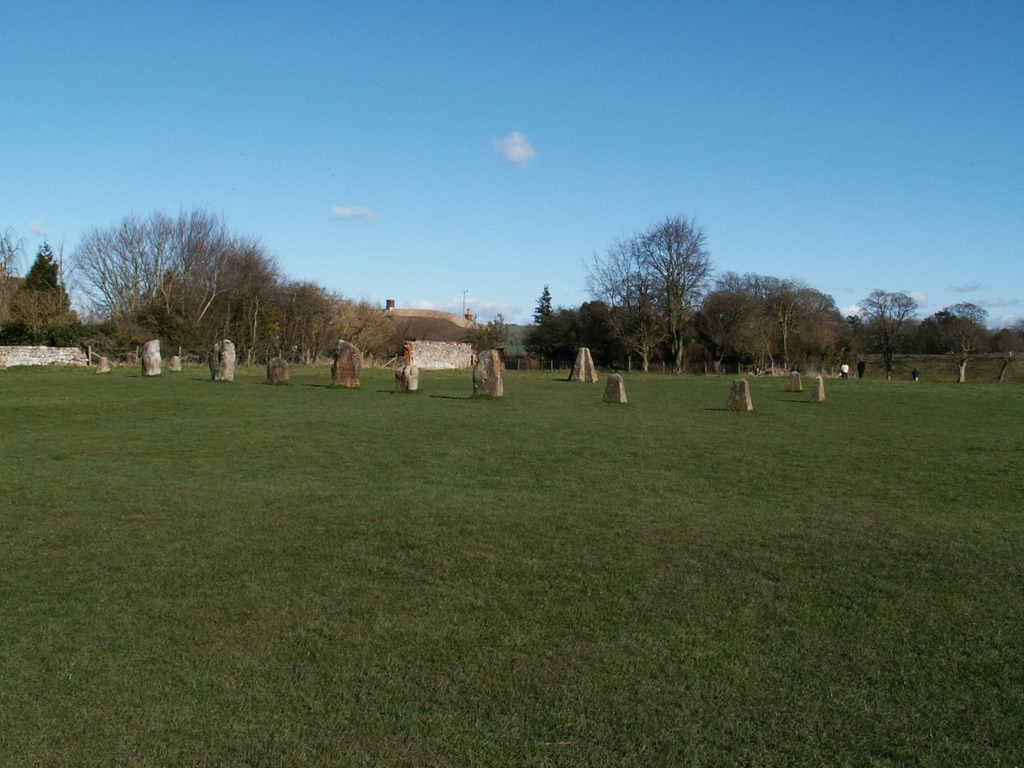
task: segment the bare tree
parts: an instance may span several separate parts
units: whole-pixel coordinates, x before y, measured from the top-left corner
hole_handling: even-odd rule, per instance
[[[588,289],[593,296],[608,305],[610,323],[615,333],[629,352],[640,356],[643,371],[648,372],[651,358],[657,346],[664,338],[664,332],[659,319],[653,279],[645,268],[636,239],[629,241],[617,241],[608,250],[604,258],[595,257],[587,277]]]
[[[912,297],[900,292],[893,293],[875,289],[867,298],[859,303],[865,317],[865,325],[872,338],[876,351],[881,354],[885,365],[887,378],[892,378],[893,366],[893,359],[902,344],[907,322],[917,313],[917,303]]]
[[[86,232],[72,256],[79,286],[93,312],[116,323],[135,323],[143,307],[150,304],[160,295],[162,278],[170,264],[162,234],[154,231],[150,223],[133,215],[124,218],[120,224],[113,227],[96,229]]]
[[[649,278],[664,328],[674,369],[678,373],[683,367],[686,343],[692,332],[692,320],[709,282],[712,270],[710,255],[705,246],[705,232],[692,221],[679,217],[669,217],[637,238],[638,260],[642,270]]]
[[[313,363],[338,341],[339,336],[334,325],[339,298],[314,282],[293,282],[283,288],[280,303],[283,313],[279,327],[279,344],[283,355],[295,362]]]
[[[969,357],[981,348],[987,336],[985,325],[988,311],[972,303],[964,302],[947,307],[934,316],[944,330],[950,353],[954,358],[957,366],[959,383],[966,382],[966,371]]]
[[[24,241],[16,236],[14,230],[9,228],[0,235],[0,323],[5,322],[11,306],[11,301],[13,297],[16,274],[19,268],[21,258],[24,253]]]

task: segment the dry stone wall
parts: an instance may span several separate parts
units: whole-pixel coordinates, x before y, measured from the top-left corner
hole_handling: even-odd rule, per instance
[[[69,348],[38,346],[0,346],[0,369],[8,367],[38,365],[57,365],[88,366],[88,361],[86,353],[77,347]]]

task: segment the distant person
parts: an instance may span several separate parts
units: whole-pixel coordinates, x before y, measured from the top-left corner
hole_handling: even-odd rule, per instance
[[[913,381],[918,382],[920,374],[919,370],[915,367],[912,372]]]
[[[848,379],[849,377],[850,366],[844,362],[841,366],[841,379]]]
[[[866,367],[866,362],[862,359],[857,362],[858,379],[863,379]]]

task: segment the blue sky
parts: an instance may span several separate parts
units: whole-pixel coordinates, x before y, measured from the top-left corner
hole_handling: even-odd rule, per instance
[[[84,231],[118,223],[126,214],[201,208],[224,214],[233,231],[259,236],[289,277],[315,280],[350,297],[461,311],[463,297],[483,320],[501,311],[508,321],[527,321],[546,283],[556,305],[577,306],[586,299],[586,266],[616,239],[630,236],[671,214],[694,218],[704,229],[715,268],[801,279],[849,308],[876,288],[913,293],[926,315],[962,300],[986,306],[992,326],[1024,317],[1024,5],[1020,2],[300,2],[8,2],[1,4],[0,225],[25,238],[31,256],[44,238],[72,253]]]

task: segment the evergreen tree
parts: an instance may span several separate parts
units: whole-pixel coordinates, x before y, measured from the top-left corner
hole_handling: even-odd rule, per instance
[[[46,344],[59,346],[71,343],[81,327],[70,308],[70,299],[60,279],[60,270],[49,243],[43,243],[30,269],[13,298],[8,322],[4,325],[2,339],[8,343]]]
[[[59,267],[49,244],[44,242],[38,252],[35,260],[25,278],[21,290],[38,291],[65,291],[60,283]]]
[[[552,300],[548,285],[545,285],[541,296],[539,299],[533,315],[534,323],[540,325],[553,315]]]

